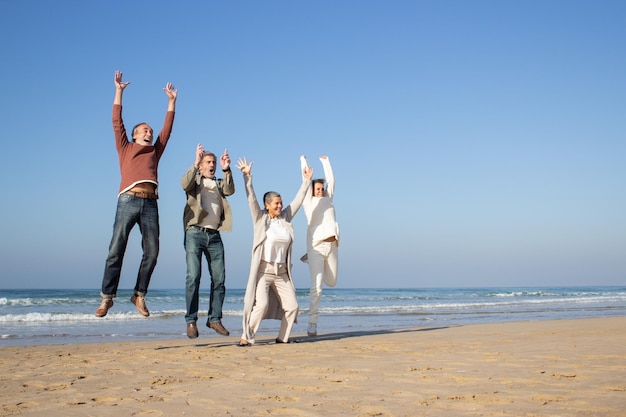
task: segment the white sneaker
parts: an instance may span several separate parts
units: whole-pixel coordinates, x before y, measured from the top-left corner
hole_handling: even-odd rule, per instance
[[[309,323],[307,331],[307,335],[311,337],[316,336],[317,336],[317,327],[316,323]]]

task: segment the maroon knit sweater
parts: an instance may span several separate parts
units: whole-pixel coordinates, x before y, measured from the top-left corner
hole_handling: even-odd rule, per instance
[[[127,135],[122,118],[122,106],[114,103],[112,111],[112,118],[116,147],[118,154],[120,167],[121,177],[119,192],[121,194],[141,182],[150,182],[158,186],[158,164],[167,144],[172,130],[175,112],[170,110],[166,114],[163,127],[156,140],[153,146],[143,146],[129,141]]]

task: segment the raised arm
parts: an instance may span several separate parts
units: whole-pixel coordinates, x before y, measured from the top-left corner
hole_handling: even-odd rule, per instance
[[[324,175],[327,183],[326,192],[328,197],[332,199],[334,194],[334,190],[335,184],[334,174],[331,166],[329,158],[326,156],[320,156],[320,160],[324,171]]]
[[[283,212],[287,221],[291,221],[291,220],[296,214],[299,209],[302,205],[305,197],[311,193],[311,188],[313,173],[313,169],[308,165],[302,169],[302,174],[303,180],[301,185],[295,197],[287,207],[283,209]]]
[[[234,194],[235,190],[235,185],[233,180],[232,173],[230,166],[231,160],[227,150],[226,148],[220,158],[220,163],[223,174],[222,189],[224,195],[227,196]]]
[[[157,155],[160,158],[165,149],[171,135],[174,121],[177,95],[177,91],[169,81],[163,89],[168,97],[168,105],[163,126],[154,145],[156,149]]]
[[[221,169],[225,172],[230,170],[230,166],[231,160],[229,155],[227,149],[225,149],[223,155],[221,155],[220,160]]]
[[[195,168],[199,168],[201,162],[204,155],[204,146],[200,144],[198,144],[196,148],[195,155],[195,159],[194,164],[193,164]]]
[[[246,191],[247,198],[253,221],[257,221],[257,220],[262,214],[262,210],[259,204],[255,194],[252,182],[251,168],[253,164],[253,162],[248,163],[246,157],[242,158],[239,158],[236,168],[241,170],[244,176],[244,180]]]
[[[305,155],[301,155],[300,157],[301,169],[301,173],[303,176],[303,180],[304,178],[304,170],[309,167],[310,167],[307,160]]]
[[[163,90],[164,90],[168,97],[168,106],[167,111],[175,111],[175,108],[177,96],[177,91],[174,87],[173,84],[168,82]]]
[[[186,191],[191,191],[195,187],[196,183],[196,176],[201,161],[204,154],[204,147],[200,144],[198,144],[195,151],[195,159],[193,164],[187,171],[183,176],[181,180],[181,184],[182,188]]]
[[[114,75],[115,93],[114,100],[113,104],[122,105],[122,97],[124,89],[131,83],[129,82],[123,82],[123,76],[122,71],[116,70]]]

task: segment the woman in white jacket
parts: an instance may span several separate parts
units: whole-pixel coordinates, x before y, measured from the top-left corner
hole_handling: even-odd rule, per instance
[[[316,336],[320,301],[322,293],[322,284],[332,287],[336,285],[338,266],[339,227],[336,221],[335,211],[333,200],[335,182],[331,165],[328,156],[321,156],[320,158],[326,179],[316,179],[312,181],[312,192],[307,195],[303,202],[303,208],[307,221],[307,254],[300,259],[308,264],[311,280],[309,302],[309,323],[307,331],[308,336]],[[305,156],[301,156],[301,166],[302,170],[309,167]],[[327,186],[323,187],[326,181]]]

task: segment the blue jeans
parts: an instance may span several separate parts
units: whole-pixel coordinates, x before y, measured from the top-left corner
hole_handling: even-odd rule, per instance
[[[224,246],[219,232],[211,233],[206,232],[197,227],[191,226],[185,232],[184,246],[186,253],[187,274],[186,279],[186,312],[185,319],[186,323],[193,323],[197,321],[199,306],[199,292],[201,276],[201,262],[203,253],[207,260],[209,273],[211,277],[210,303],[208,313],[208,322],[214,322],[221,321],[222,315],[222,307],[225,296],[225,273]]]
[[[143,295],[147,293],[150,280],[156,264],[159,251],[159,220],[157,199],[146,199],[125,194],[121,194],[118,198],[113,234],[109,248],[109,253],[106,261],[101,292],[102,297],[112,298],[116,296],[120,278],[123,260],[130,233],[133,227],[138,223],[141,233],[143,254],[134,289],[134,294]]]

